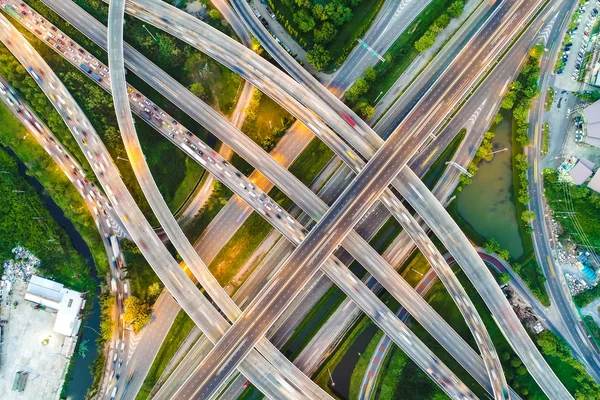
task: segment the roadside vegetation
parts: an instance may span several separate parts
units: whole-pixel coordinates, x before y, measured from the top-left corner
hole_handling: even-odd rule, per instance
[[[595,247],[600,246],[600,207],[600,194],[593,191],[586,186],[569,185],[559,181],[559,177],[557,172],[553,170],[544,170],[544,189],[547,200],[554,213],[574,212],[576,214],[565,218],[560,218],[559,222],[564,232],[562,236],[573,240],[578,243],[583,243],[583,239],[590,243],[590,246]]]
[[[227,284],[271,230],[272,226],[259,213],[253,212],[244,223],[215,257],[209,266],[212,273],[223,286]],[[334,154],[319,140],[315,138],[288,169],[303,183],[308,185],[318,174]],[[285,209],[291,205],[291,201],[275,188],[268,193],[271,197]],[[217,204],[212,200],[215,192],[208,203],[214,207],[209,212],[215,216],[226,203],[225,197],[217,197]]]
[[[286,30],[307,52],[307,59],[316,69],[330,72],[342,64],[356,44],[356,40],[364,34],[377,14],[383,2],[382,0],[334,0],[326,2],[314,2],[306,0],[268,0],[268,3],[275,13],[279,22]]]
[[[25,247],[41,260],[40,273],[56,280],[75,290],[83,292],[93,290],[95,283],[83,258],[75,249],[64,229],[57,224],[32,187],[17,172],[17,162],[6,152],[0,149],[0,198],[0,209],[4,211],[0,226],[0,261],[12,258],[12,249],[18,245]],[[82,235],[92,251],[97,266],[100,271],[107,271],[108,265],[101,239],[89,212],[73,186],[61,171],[56,168],[54,162],[37,143],[33,137],[23,138],[27,131],[2,103],[0,107],[0,119],[4,122],[0,128],[0,139],[4,145],[11,147],[16,154],[28,167],[28,174],[37,179]]]
[[[484,322],[500,358],[509,384],[524,399],[535,399],[546,398],[512,349],[495,323],[482,299],[462,272],[458,272],[457,276],[467,291]],[[387,397],[379,398],[413,398],[415,393],[430,394],[416,397],[420,399],[436,398],[434,392],[437,388],[415,364],[394,345],[384,363],[391,366],[390,371],[384,370],[378,382],[378,390],[380,394],[386,393]],[[578,398],[590,398],[596,386],[571,357],[567,346],[562,345],[556,336],[550,332],[546,331],[534,338],[544,355],[568,390]],[[432,306],[472,347],[476,348],[473,338],[461,314],[441,283],[437,282],[425,297]],[[410,324],[413,330],[430,349],[466,384],[480,397],[485,397],[483,390],[461,366],[445,352],[441,346],[420,326],[414,322]]]
[[[447,167],[446,162],[451,161],[465,138],[466,130],[462,129],[454,138],[431,165],[423,177],[422,180],[429,189],[432,190],[440,179]]]
[[[582,308],[590,304],[596,299],[600,297],[600,284],[594,287],[577,295],[573,297],[573,301],[578,308]]]
[[[174,355],[188,336],[195,325],[189,316],[182,310],[180,310],[160,347],[149,371],[135,399],[138,400],[144,400],[148,398],[151,392]]]
[[[360,102],[365,102],[374,106],[377,98],[382,94],[387,92],[401,75],[421,52],[416,46],[417,41],[421,40],[425,36],[421,43],[426,45],[431,39],[431,33],[427,35],[427,32],[435,32],[436,36],[442,30],[445,22],[450,20],[449,8],[452,4],[461,2],[463,5],[467,2],[454,0],[432,0],[429,4],[398,38],[388,51],[383,55],[386,61],[378,64],[375,68],[377,75],[377,79],[370,86],[368,91]]]
[[[195,83],[198,91],[198,84],[202,89],[201,96],[207,103],[228,116],[233,110],[237,101],[237,94],[242,82],[240,77],[206,55],[176,38],[138,19],[126,14],[125,19],[128,28],[124,32],[124,39],[149,59],[186,87],[191,88]],[[75,0],[77,4],[105,25],[107,24],[108,5],[101,0]],[[232,32],[228,26],[221,24],[221,18],[214,19],[209,17],[207,21],[231,35]],[[154,35],[154,39],[148,32]]]
[[[600,327],[595,321],[593,317],[589,315],[585,315],[587,316],[583,316],[583,321],[586,328],[592,337],[596,345],[596,347],[600,348]]]
[[[100,317],[100,334],[96,341],[98,345],[98,353],[90,369],[93,377],[93,381],[87,392],[87,396],[92,397],[98,394],[98,391],[104,374],[106,358],[105,347],[106,343],[112,339],[116,322],[113,318],[113,314],[116,303],[116,299],[110,292],[106,291],[99,295],[99,303],[101,312]],[[63,390],[65,389],[67,385],[63,385]]]
[[[194,216],[190,222],[183,227],[184,232],[187,238],[193,243],[200,237],[212,220],[227,203],[233,194],[233,192],[217,180],[213,180],[213,189],[212,193],[206,201],[198,213]]]
[[[272,150],[287,131],[296,119],[284,109],[276,102],[255,88],[253,92],[252,98],[245,111],[246,117],[241,130],[256,143],[268,152]]]
[[[148,263],[137,246],[132,241],[126,240],[121,240],[121,249],[125,263],[124,269],[127,274],[127,278],[130,282],[130,294],[147,302],[151,307],[162,290],[163,286],[160,280]]]
[[[510,119],[512,128],[512,170],[513,190],[520,234],[524,250],[524,255],[518,259],[513,259],[506,250],[500,249],[497,240],[488,240],[486,250],[497,253],[506,260],[510,260],[511,265],[528,286],[541,303],[547,306],[550,302],[544,283],[546,279],[536,261],[531,234],[531,223],[535,220],[536,216],[534,212],[526,209],[531,199],[529,194],[527,172],[530,166],[524,153],[524,147],[529,145],[529,128],[528,117],[532,99],[538,95],[539,66],[539,60],[544,51],[542,44],[532,48],[529,53],[529,57],[517,79],[510,85],[509,90],[502,102],[502,112],[495,116],[491,130],[504,118]],[[476,169],[477,164],[485,154],[489,154],[491,149],[491,143],[484,140],[478,152],[478,157],[469,165],[468,170],[473,173]],[[471,179],[463,175],[460,179],[462,185],[470,183]],[[482,244],[483,238],[476,239],[473,235],[471,238]]]
[[[544,156],[548,153],[549,149],[549,144],[550,140],[549,131],[550,128],[548,123],[545,122],[543,125],[543,132],[542,130],[543,137],[541,153],[542,157]]]

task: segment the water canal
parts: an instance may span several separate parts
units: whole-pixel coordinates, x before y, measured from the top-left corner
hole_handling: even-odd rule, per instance
[[[517,259],[524,254],[524,250],[519,230],[516,209],[514,203],[512,183],[511,136],[511,122],[503,119],[496,128],[493,142],[494,146],[494,151],[507,148],[507,151],[496,153],[490,162],[482,161],[479,165],[479,169],[474,175],[472,184],[465,186],[457,198],[456,210],[466,223],[477,233],[487,239],[492,238],[497,239],[501,247],[507,249],[513,258]]]
[[[12,156],[18,164],[18,172],[36,192],[49,212],[57,223],[63,228],[69,237],[75,249],[81,254],[90,270],[92,276],[98,284],[97,291],[93,297],[93,302],[83,322],[78,345],[84,342],[87,350],[83,356],[76,351],[71,362],[73,363],[71,376],[66,388],[65,393],[67,399],[85,399],[88,388],[92,385],[93,377],[90,369],[98,351],[96,340],[100,329],[100,309],[98,300],[100,281],[97,275],[97,270],[90,250],[86,243],[69,219],[65,216],[63,211],[45,191],[43,186],[32,176],[27,175],[27,167],[10,148],[2,146],[2,149]]]

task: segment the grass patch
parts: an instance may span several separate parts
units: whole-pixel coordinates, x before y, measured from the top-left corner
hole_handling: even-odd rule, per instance
[[[169,204],[170,210],[174,212],[183,206],[190,195],[194,193],[197,186],[204,178],[204,169],[199,164],[189,157],[185,157],[185,169],[184,178],[176,189]]]
[[[270,151],[277,143],[294,121],[294,117],[290,114],[277,103],[269,97],[265,95],[257,89],[254,89],[252,98],[246,109],[246,118],[241,130],[256,143],[261,146],[267,151]]]
[[[70,288],[83,292],[93,290],[95,284],[82,256],[76,251],[67,234],[58,224],[44,205],[41,199],[25,179],[19,176],[17,162],[5,151],[0,149],[0,181],[0,210],[3,210],[3,217],[0,222],[0,260],[13,259],[12,249],[19,245],[24,247],[33,253],[42,262],[38,269],[42,275],[54,279]]]
[[[185,235],[191,242],[195,242],[201,235],[213,219],[227,203],[233,194],[229,189],[217,181],[213,181],[213,192],[204,204],[199,213],[195,215],[190,223],[186,224],[183,228]]]
[[[546,94],[545,101],[545,111],[550,111],[552,104],[554,99],[555,91],[553,87],[549,87]]]
[[[359,397],[361,385],[367,368],[380,340],[384,333],[379,329],[372,338],[364,352],[362,352],[352,374],[350,382],[350,391],[349,389],[350,398],[354,399]]]
[[[411,255],[401,270],[401,275],[411,286],[415,287],[418,283],[423,277],[423,276],[431,267],[424,255],[420,251],[416,250]]]
[[[386,93],[400,76],[420,53],[414,46],[415,42],[420,39],[436,19],[441,15],[446,12],[448,6],[454,2],[454,0],[433,0],[407,28],[384,55],[385,63],[380,63],[375,67],[378,77],[365,96],[372,105],[381,92]]]
[[[548,153],[549,147],[549,139],[550,141],[549,134],[549,124],[544,122],[543,127],[543,140],[542,144],[541,155],[544,156]]]
[[[409,360],[405,353],[399,350],[396,346],[392,346],[387,354],[377,378],[375,385],[376,385],[375,398],[384,399],[392,399],[394,393],[397,381],[399,381],[405,366]]]
[[[315,305],[296,328],[281,350],[285,356],[292,360],[298,356],[311,339],[321,328],[324,322],[327,321],[346,297],[344,293],[334,285],[326,293]]]
[[[235,274],[266,236],[272,228],[268,221],[263,218],[260,214],[253,212],[238,230],[219,252],[209,266],[210,270],[220,284],[224,286],[228,284]]]
[[[587,315],[582,317],[582,319],[586,328],[592,337],[595,343],[597,348],[600,348],[600,325],[599,327],[592,316]]]
[[[315,5],[324,6],[328,3],[335,3],[331,1],[305,2],[298,8],[299,3],[287,0],[268,0],[269,4],[276,14],[279,22],[296,41],[306,50],[310,50],[316,42],[314,32],[320,29],[327,22],[332,23],[334,30],[332,35],[327,35],[329,39],[322,43],[324,49],[329,56],[329,60],[318,67],[327,72],[331,72],[342,64],[356,44],[356,40],[366,32],[383,4],[383,0],[369,0],[345,2],[338,2],[343,9],[351,9],[350,19],[346,21],[340,12],[323,22],[312,16]],[[307,13],[312,21],[314,29],[309,29],[308,32],[303,32],[294,17],[300,13]],[[341,25],[334,25],[339,15],[341,21],[345,20]],[[358,3],[355,7],[352,3]]]
[[[454,138],[438,157],[431,165],[422,179],[426,186],[427,186],[431,191],[445,170],[447,161],[451,161],[462,142],[465,136],[466,130],[462,129]]]
[[[319,139],[315,137],[311,141],[290,167],[289,171],[304,184],[307,185],[315,179],[321,171],[334,156],[334,152],[325,144]]]
[[[78,192],[65,175],[56,166],[53,159],[48,155],[34,138],[30,135],[23,141],[26,130],[2,102],[0,106],[0,119],[3,123],[0,128],[0,142],[5,146],[10,147],[28,168],[27,173],[41,183],[46,192],[63,211],[66,217],[71,221],[90,249],[99,275],[106,273],[108,269],[108,261],[103,243],[90,213]],[[45,242],[44,248],[48,251],[48,255],[60,265],[74,263],[65,267],[64,275],[57,275],[65,285],[74,289],[83,291],[92,289],[95,285],[85,266],[78,261],[75,253],[72,254],[70,241],[63,230],[56,243],[51,246],[48,237],[44,238]],[[8,258],[5,252],[9,245],[11,250],[16,243],[9,243],[21,233],[35,237],[34,231],[26,227],[35,221],[28,221],[28,217],[18,223],[7,217],[2,219],[3,224],[15,224],[16,228],[12,228],[0,237],[2,243],[2,259]],[[29,210],[30,215],[39,209],[47,213],[46,209],[39,206],[39,198],[35,195],[27,201],[36,202],[36,207]],[[55,221],[49,217],[40,221],[48,221],[48,226],[52,228],[49,232],[54,232]],[[2,208],[6,216],[18,209],[7,204],[7,208]],[[40,230],[45,226],[44,222],[40,223],[36,222],[31,229],[37,225]],[[31,246],[24,241],[19,242],[27,247]],[[21,181],[17,179],[14,183],[21,185]],[[7,197],[4,201],[9,201],[12,197]],[[8,178],[9,174],[0,175]],[[37,253],[35,248],[29,249]],[[43,253],[37,255],[40,259]],[[6,163],[10,161],[4,157]],[[60,254],[68,250],[67,254]]]
[[[195,325],[183,310],[180,310],[173,323],[159,350],[149,371],[136,397],[136,400],[143,400],[147,399],[156,383],[179,348],[190,333]]]

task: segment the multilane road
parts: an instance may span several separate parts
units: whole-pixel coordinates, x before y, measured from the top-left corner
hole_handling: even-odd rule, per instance
[[[105,70],[104,66],[98,66],[101,68],[104,70]],[[135,156],[131,158],[135,159],[135,157],[140,156],[138,155],[133,155]],[[287,225],[289,226],[289,222]],[[346,273],[347,274],[348,274],[347,270]],[[268,204],[267,207],[268,209]],[[129,156],[131,157],[131,155]],[[197,156],[196,158],[198,158]],[[351,277],[350,279],[352,279]],[[135,162],[135,161],[134,160],[134,162]],[[226,172],[226,174],[227,174],[227,173]],[[230,176],[231,176],[231,175],[230,174]],[[250,186],[251,186],[251,185],[250,184]],[[261,194],[261,196],[262,196],[262,195]],[[272,203],[271,202],[271,204],[272,204]],[[291,220],[291,219],[290,218],[290,220]]]
[[[325,255],[329,255],[335,248],[348,229],[352,227],[351,223],[364,214],[366,210],[363,204],[372,202],[393,178],[385,167],[396,164],[401,168],[406,160],[400,161],[395,156],[400,154],[411,145],[418,148],[411,141],[418,141],[415,129],[403,143],[399,144],[399,134],[392,135],[393,140],[388,141],[388,148],[394,148],[389,154],[380,151],[373,159],[371,163],[376,167],[366,167],[359,175],[353,186],[347,190],[309,235],[307,239],[296,251],[291,257],[292,261],[285,264],[281,271],[285,271],[286,267],[290,268],[289,278],[285,285],[277,285],[268,296],[263,296],[254,304],[261,304],[255,308],[266,311],[258,312],[260,322],[247,324],[253,329],[240,328],[244,342],[248,344],[248,336],[257,330],[257,326],[268,326],[265,320],[272,315],[278,315],[285,301],[281,296],[290,295],[304,280],[308,278],[320,263],[320,259]],[[439,98],[443,98],[447,91],[446,86],[436,88],[427,99],[434,98],[436,101],[426,100],[421,103],[421,107],[425,107],[429,112],[424,116],[429,116],[444,104],[436,102]],[[464,74],[467,79],[460,74],[458,75],[460,86],[454,95],[454,102],[460,98],[456,94],[465,91],[472,82],[475,68],[469,69],[469,73]],[[204,365],[219,366],[217,369],[223,370],[223,364],[236,364],[229,362],[229,358],[238,358],[239,352],[227,351],[216,358],[224,362],[209,362]],[[418,105],[417,112],[413,112],[404,125],[414,124],[423,130],[424,121],[419,114],[425,110],[420,110]],[[228,332],[217,346],[224,344],[223,349],[236,341],[234,333],[236,323],[234,328]],[[304,264],[303,260],[307,260],[311,268],[306,268],[310,271],[306,273],[304,268],[299,268]],[[443,110],[447,114],[453,107],[453,103]],[[213,381],[219,374],[205,374],[212,377]],[[368,189],[360,196],[356,196],[363,189]],[[492,44],[502,48],[502,42]],[[513,26],[513,30],[520,25],[521,21]],[[228,338],[234,337],[233,342],[228,342]],[[323,248],[315,247],[316,244],[323,245]],[[269,310],[271,304],[276,311]],[[216,385],[210,385],[213,391]],[[286,272],[278,275],[286,276]],[[433,123],[438,124],[439,118]],[[435,128],[430,126],[427,131]],[[378,186],[382,189],[372,189]],[[204,368],[207,373],[210,368]],[[334,240],[337,235],[340,239]],[[502,17],[495,20],[501,21]],[[514,15],[511,20],[515,19]]]
[[[170,255],[150,226],[126,189],[114,165],[104,165],[104,170],[94,168],[94,172],[105,189],[110,200],[117,211],[131,236],[166,287],[196,324],[200,326],[213,341],[227,330],[226,320],[212,307],[212,304],[201,294]],[[0,29],[0,39],[30,71],[40,86],[49,97],[71,131],[90,162],[101,160],[103,154],[108,154],[92,127],[70,95],[48,66],[21,35],[2,15],[0,21],[5,29]],[[287,381],[283,384],[277,380],[278,372],[271,364],[262,362],[262,356],[255,352],[241,368],[244,374],[256,381],[256,385],[268,396],[276,398],[319,398],[312,395],[307,397],[303,394],[310,391],[301,392],[294,386],[294,382]],[[91,140],[84,143],[82,132],[86,131]],[[57,102],[58,95],[64,102]],[[71,114],[67,114],[67,109],[71,110]]]

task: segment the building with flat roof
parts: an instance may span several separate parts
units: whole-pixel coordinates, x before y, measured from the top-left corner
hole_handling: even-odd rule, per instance
[[[587,133],[586,142],[591,145],[598,147],[600,147],[600,101],[597,101],[584,109],[583,112],[584,117],[587,127]]]
[[[579,185],[585,182],[592,174],[592,170],[588,168],[585,164],[580,161],[579,160],[568,172],[574,184]]]
[[[84,296],[79,292],[65,288],[62,284],[34,275],[30,279],[24,299],[45,307],[46,308],[56,312],[56,316],[53,331],[65,336],[76,336],[81,323],[81,313],[85,304]]]
[[[600,168],[595,174],[588,184],[588,187],[593,190],[599,193],[600,193]]]

